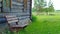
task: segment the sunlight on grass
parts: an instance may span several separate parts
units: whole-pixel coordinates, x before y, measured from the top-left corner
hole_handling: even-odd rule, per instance
[[[37,20],[31,23],[28,27],[21,31],[20,30],[20,34],[60,34],[60,16],[37,16],[37,18],[36,16]]]

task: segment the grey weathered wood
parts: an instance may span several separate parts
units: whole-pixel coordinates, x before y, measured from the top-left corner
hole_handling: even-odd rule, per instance
[[[22,3],[18,3],[13,1],[12,4],[20,5],[24,5]]]
[[[0,1],[0,8],[2,6]]]
[[[6,16],[6,18],[9,24],[10,23],[14,23],[18,22],[18,18],[14,16]]]
[[[30,7],[31,2],[30,1],[32,0],[27,0],[27,7],[28,8],[24,9],[24,5],[23,0],[20,0],[20,4],[19,2],[16,1],[18,0],[12,0],[12,4],[11,11],[10,11],[9,7],[4,7],[4,12],[8,12],[7,13],[3,13],[1,14],[0,12],[1,16],[2,14],[5,15],[3,14],[8,15],[16,15],[16,17],[18,17],[20,22],[18,23],[22,23],[27,21],[24,20],[28,18],[30,19],[31,12],[30,14],[31,10],[30,12],[31,7],[30,9],[31,5]],[[23,21],[24,22],[22,22],[22,21]]]
[[[1,3],[2,0],[0,0]]]
[[[7,22],[10,22],[10,25],[14,27],[23,27],[29,24],[30,18],[31,12],[30,14],[31,10],[30,11],[31,7],[31,4],[30,6],[31,2],[30,1],[32,0],[27,0],[27,6],[25,10],[24,7],[24,2],[23,1],[25,0],[20,0],[20,2],[17,2],[17,0],[12,0],[12,4],[11,9],[11,11],[9,6],[8,8],[5,4],[7,3],[5,2],[3,3],[3,7],[4,13],[0,13],[0,15],[13,15],[11,16],[15,15],[18,19],[19,17],[19,21],[18,24],[20,25],[16,25],[16,23],[12,23],[13,22],[17,22],[17,20],[15,21],[16,18],[10,18],[6,19],[9,21]],[[13,21],[10,21],[11,19]]]

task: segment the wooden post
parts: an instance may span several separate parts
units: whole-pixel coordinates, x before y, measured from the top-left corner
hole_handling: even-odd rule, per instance
[[[12,0],[10,0],[10,12],[11,10],[12,4]]]
[[[3,0],[1,2],[2,7],[1,5],[1,12],[3,12]]]
[[[32,0],[30,0],[30,20],[32,20]]]
[[[23,0],[24,6],[24,10],[28,9],[27,8],[27,0]],[[24,12],[24,11],[23,10],[23,12]]]
[[[6,0],[6,5],[8,8],[8,0]]]
[[[17,0],[17,2],[20,2],[20,0]]]
[[[24,9],[28,8],[27,7],[27,0],[24,0]]]

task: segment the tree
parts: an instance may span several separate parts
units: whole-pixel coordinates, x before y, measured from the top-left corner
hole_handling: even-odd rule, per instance
[[[51,0],[49,0],[49,1],[48,5],[47,5],[47,1],[45,0],[34,0],[34,9],[38,12],[53,12],[54,10],[53,4]],[[47,6],[48,6],[49,7],[45,7]]]
[[[54,12],[54,9],[52,1],[50,0],[49,3],[49,12]]]
[[[47,6],[46,5],[46,2],[43,0],[34,0],[34,10],[35,8],[37,12],[43,12],[43,7]]]
[[[52,0],[50,0],[48,4],[48,7],[43,10],[45,11],[48,16],[49,12],[54,12],[55,11],[53,5],[54,4],[50,1]]]

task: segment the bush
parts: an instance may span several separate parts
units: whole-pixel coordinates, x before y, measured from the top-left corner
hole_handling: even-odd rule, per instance
[[[36,16],[32,15],[32,22],[35,22],[37,18]]]

